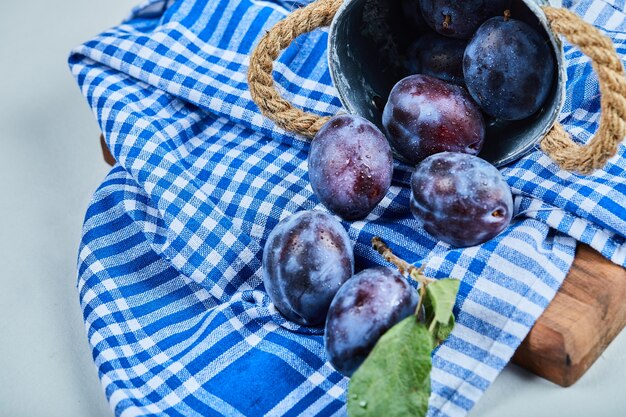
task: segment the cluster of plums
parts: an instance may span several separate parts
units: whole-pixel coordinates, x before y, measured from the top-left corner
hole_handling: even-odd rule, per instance
[[[404,50],[406,73],[411,74],[394,86],[384,110],[382,123],[395,150],[410,163],[417,163],[434,152],[453,151],[476,154],[482,149],[485,135],[485,120],[504,122],[526,119],[541,109],[552,89],[554,74],[554,58],[546,40],[529,23],[513,18],[510,10],[512,0],[419,0],[420,16],[411,15],[412,24],[430,27]],[[412,1],[416,9],[415,0],[403,0],[405,5]]]
[[[494,166],[471,154],[456,152],[439,152],[425,158],[415,167],[411,179],[411,212],[419,220],[426,231],[439,240],[460,247],[477,245],[491,239],[507,227],[512,217],[513,205],[511,192],[506,182]],[[351,115],[341,115],[333,118],[319,131],[312,143],[309,156],[309,177],[314,193],[329,210],[346,220],[353,220],[365,217],[385,196],[391,184],[393,166],[391,149],[384,135],[370,122],[360,117]]]
[[[419,298],[418,293],[396,269],[381,267],[366,269],[354,275],[354,259],[352,246],[344,227],[331,215],[322,211],[310,210],[298,212],[282,220],[271,232],[265,245],[263,256],[263,280],[268,295],[278,310],[289,320],[305,326],[325,326],[324,341],[329,361],[335,368],[346,376],[350,376],[365,359],[381,335],[397,323],[415,312]]]
[[[550,91],[554,75],[553,57],[543,38],[528,24],[510,17],[510,0],[412,0],[420,17],[432,30],[420,36],[407,50],[405,66],[413,73],[398,81],[391,91],[384,108],[381,124],[385,134],[367,119],[352,115],[338,115],[323,126],[312,141],[308,162],[311,187],[324,206],[344,220],[361,219],[368,215],[386,195],[392,181],[393,167],[392,149],[415,167],[411,179],[410,210],[426,231],[439,240],[460,247],[481,244],[497,235],[508,226],[514,210],[510,188],[495,167],[477,156],[483,145],[486,119],[519,120],[538,112]],[[415,312],[419,296],[396,269],[384,268],[367,269],[354,275],[354,261],[351,243],[341,224],[330,214],[319,211],[301,211],[283,220],[270,233],[263,253],[263,276],[266,289],[275,306],[287,319],[306,326],[325,326],[325,345],[331,365],[349,377],[363,361],[381,335],[399,321]]]
[[[456,246],[471,246],[485,242],[500,233],[510,222],[513,210],[510,190],[496,168],[477,157],[485,140],[486,120],[503,122],[519,120],[530,117],[541,109],[551,90],[554,76],[554,59],[546,41],[532,26],[511,16],[511,0],[403,0],[413,2],[414,9],[409,18],[430,28],[405,49],[406,67],[412,74],[398,81],[391,90],[382,113],[383,133],[372,123],[358,116],[342,115],[332,118],[318,133],[312,142],[309,158],[309,176],[314,193],[329,210],[346,220],[361,219],[368,215],[385,196],[391,183],[394,152],[416,167],[411,180],[411,211],[427,231],[437,239]]]

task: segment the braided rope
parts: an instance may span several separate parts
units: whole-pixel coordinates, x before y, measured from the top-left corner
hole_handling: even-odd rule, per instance
[[[330,25],[331,21],[344,0],[318,0],[305,7],[295,11],[278,23],[268,32],[264,35],[251,56],[248,77],[249,88],[253,99],[263,114],[284,129],[312,138],[329,118],[307,113],[295,108],[279,94],[275,88],[272,74],[274,61],[282,50],[288,47],[293,40],[302,34],[310,32],[317,28]]]
[[[623,66],[610,39],[593,26],[585,22],[575,14],[565,9],[546,7],[543,8],[554,31],[564,36],[571,43],[575,45],[592,60],[592,66],[598,77],[601,96],[601,111],[599,127],[595,135],[587,145],[583,146],[576,144],[560,123],[556,123],[541,143],[542,150],[547,154],[563,169],[587,174],[604,166],[609,158],[615,155],[619,144],[626,135],[626,80]]]
[[[593,26],[585,22],[577,15],[565,9],[544,6],[544,10],[554,32],[564,36],[573,44],[578,46],[582,52],[591,58],[593,67],[599,79],[601,98],[601,113],[600,126],[593,139],[585,146],[577,145],[560,124],[557,122],[541,142],[541,149],[552,158],[561,168],[586,174],[604,166],[609,158],[615,155],[619,144],[626,135],[626,81],[622,64],[610,39],[602,34]],[[282,50],[288,47],[295,38],[317,28],[330,25],[343,0],[318,0],[305,7],[295,11],[278,23],[264,35],[251,56],[248,81],[252,97],[263,114],[284,129],[312,138],[329,118],[307,113],[295,108],[276,91],[272,74],[274,61]]]

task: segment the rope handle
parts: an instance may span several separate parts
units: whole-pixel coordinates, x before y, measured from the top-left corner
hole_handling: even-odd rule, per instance
[[[562,35],[591,59],[593,68],[598,78],[601,97],[601,110],[599,127],[595,135],[587,145],[576,144],[560,123],[556,123],[541,142],[541,149],[547,154],[563,169],[588,174],[597,169],[604,167],[608,159],[617,153],[618,145],[626,135],[626,79],[624,75],[624,69],[611,40],[592,25],[584,21],[577,15],[565,9],[545,7],[543,9],[554,32]]]
[[[541,142],[541,149],[547,154],[563,169],[587,174],[604,166],[609,158],[615,155],[619,144],[626,135],[626,80],[623,66],[610,39],[577,15],[565,9],[545,6],[543,9],[554,32],[563,36],[592,60],[592,66],[598,77],[601,96],[601,111],[599,127],[595,135],[587,145],[576,144],[560,123],[556,123]],[[294,39],[317,28],[330,25],[343,0],[317,0],[305,7],[294,11],[265,34],[251,55],[248,81],[252,98],[264,115],[281,127],[311,139],[329,118],[305,112],[294,107],[277,92],[272,75],[274,61],[282,50],[288,47]]]
[[[248,83],[252,98],[264,115],[275,122],[279,127],[299,134],[311,139],[317,132],[330,118],[304,112],[292,106],[288,101],[281,97],[275,88],[272,74],[274,61],[282,50],[288,47],[294,39],[317,28],[330,25],[343,0],[317,0],[305,7],[296,10],[279,22],[269,31],[264,35],[250,57],[250,65],[248,73]]]

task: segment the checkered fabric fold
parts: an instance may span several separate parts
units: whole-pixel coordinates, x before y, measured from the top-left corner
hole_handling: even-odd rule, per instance
[[[271,229],[285,216],[303,209],[324,209],[312,192],[307,175],[308,143],[261,117],[245,85],[249,54],[261,35],[293,8],[293,2],[236,0],[149,1],[136,8],[126,21],[73,50],[69,64],[105,135],[109,147],[118,162],[96,192],[86,215],[78,265],[78,286],[90,345],[106,395],[117,416],[191,416],[344,415],[347,381],[326,362],[321,329],[304,328],[282,318],[265,294],[260,272],[263,245]],[[496,239],[476,247],[458,250],[433,240],[417,226],[409,211],[409,167],[397,163],[390,192],[366,220],[343,223],[354,244],[357,270],[383,262],[369,245],[372,236],[382,236],[401,257],[426,267],[427,276],[460,278],[462,283],[455,309],[459,322],[450,338],[434,352],[429,416],[464,416],[491,384],[555,294],[573,261],[576,241],[586,242],[617,264],[626,265],[626,162],[623,145],[605,169],[585,178],[561,171],[539,149],[502,170],[515,195],[516,215],[510,227]],[[276,63],[275,77],[282,94],[299,107],[321,114],[334,114],[341,109],[326,63],[327,33],[319,31],[297,38]],[[587,141],[597,126],[600,101],[597,82],[589,62],[577,49],[565,44],[567,64],[567,98],[560,120],[579,142]],[[614,40],[620,56],[626,54],[624,0],[587,0],[566,4],[602,29]]]

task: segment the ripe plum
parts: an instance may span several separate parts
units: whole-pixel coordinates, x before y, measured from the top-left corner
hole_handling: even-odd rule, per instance
[[[464,85],[463,66],[463,55],[468,41],[445,37],[432,32],[428,32],[421,37],[409,49],[409,62],[414,62],[412,69],[416,73],[427,75],[455,84],[460,85]]]
[[[381,336],[398,322],[415,312],[419,298],[417,291],[413,289],[397,270],[385,267],[377,267],[364,270],[355,275],[344,284],[337,293],[329,309],[324,336],[325,346],[329,360],[335,369],[347,376],[351,376],[354,371],[360,366]]]
[[[401,80],[393,87],[383,112],[382,122],[390,142],[395,150],[410,163],[415,164],[430,155],[446,151],[452,151],[477,154],[482,147],[485,135],[485,126],[482,114],[465,89],[426,75],[411,75]]]
[[[487,162],[475,156],[459,153],[446,152],[430,156],[417,166],[411,177],[411,211],[416,218],[421,221],[425,230],[437,239],[455,246],[464,247],[477,245],[493,238],[505,229],[510,222],[513,212],[513,202],[510,188],[496,168]]]
[[[386,194],[390,186],[393,172],[393,158],[389,144],[385,137],[376,126],[362,117],[350,115],[340,115],[329,120],[316,135],[312,142],[308,159],[309,167],[309,177],[314,193],[327,208],[344,219],[351,220],[362,218],[369,214]]]
[[[483,22],[492,17],[502,15],[510,6],[511,0],[420,0],[420,5],[424,19],[431,28],[442,35],[463,39],[469,39]]]
[[[463,65],[465,81],[470,93],[485,113],[503,120],[519,120],[530,116],[541,108],[551,90],[554,74],[554,58],[546,42],[532,27],[521,21],[504,17],[494,17],[485,22],[478,30],[465,50]]]
[[[318,326],[324,323],[329,306],[335,294],[344,282],[352,276],[354,268],[353,250],[348,236],[342,225],[332,215],[319,211],[312,210],[298,212],[280,221],[270,233],[265,245],[263,255],[263,279],[266,291],[278,310],[289,320],[307,326]]]

